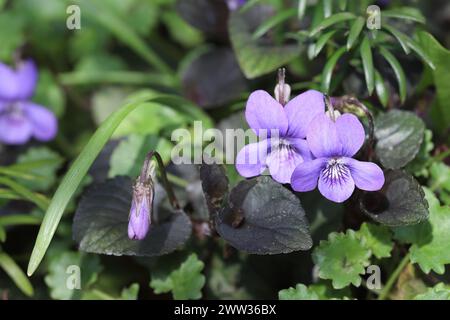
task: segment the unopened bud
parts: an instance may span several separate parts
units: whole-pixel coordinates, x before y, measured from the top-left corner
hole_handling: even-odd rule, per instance
[[[133,193],[128,226],[128,237],[133,240],[141,240],[145,238],[151,226],[151,217],[153,210],[154,188],[154,181],[153,183],[155,167],[150,158],[147,158],[144,164],[140,175],[137,179],[133,187]]]
[[[283,106],[288,102],[290,98],[291,88],[288,84],[285,83],[285,69],[281,67],[278,71],[278,82],[274,90],[275,97],[278,102]]]

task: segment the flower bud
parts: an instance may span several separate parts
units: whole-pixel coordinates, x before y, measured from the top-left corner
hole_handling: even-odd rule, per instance
[[[133,240],[141,240],[145,238],[150,228],[151,222],[152,207],[153,203],[154,193],[153,183],[142,183],[139,178],[138,179],[133,187],[133,195],[131,207],[129,216],[128,233],[128,237]]]

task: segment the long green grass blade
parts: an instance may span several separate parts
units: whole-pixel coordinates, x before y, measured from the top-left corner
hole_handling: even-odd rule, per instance
[[[358,17],[354,22],[351,27],[348,38],[347,39],[347,51],[351,49],[353,45],[358,38],[363,28],[365,23],[365,19],[362,17]]]
[[[400,99],[402,103],[405,101],[406,97],[406,77],[402,67],[401,66],[399,62],[391,52],[390,52],[385,48],[381,46],[380,48],[380,52],[393,69],[398,82]]]
[[[335,24],[345,21],[350,20],[355,18],[355,15],[352,14],[347,12],[341,12],[343,13],[338,13],[331,16],[325,19],[312,29],[310,33],[310,36],[314,36],[323,30]]]
[[[41,223],[42,222],[42,218],[28,214],[10,214],[12,215],[8,215],[0,216],[0,226],[5,227],[5,226],[24,225],[37,225]]]
[[[6,177],[0,177],[0,185],[3,185],[8,187],[16,193],[25,199],[35,204],[41,209],[45,211],[47,208],[49,204],[49,200],[47,198],[40,194],[35,193],[22,185]]]
[[[375,86],[374,81],[374,70],[372,52],[370,42],[368,38],[364,36],[364,39],[361,44],[360,50],[360,54],[362,59],[365,78],[367,87],[370,96],[373,92]]]
[[[285,10],[271,17],[262,23],[255,31],[252,35],[253,39],[257,39],[261,37],[271,29],[289,19],[297,15],[297,9],[293,8],[291,9]]]
[[[345,53],[346,49],[345,47],[341,47],[329,58],[324,68],[322,75],[321,91],[328,93],[330,87],[332,75],[335,66],[340,57]]]
[[[34,294],[33,286],[32,285],[24,273],[21,269],[15,262],[12,258],[0,249],[0,266],[9,276],[21,291],[26,295],[30,297]]]
[[[155,92],[145,92],[131,98],[130,102],[110,115],[96,131],[91,138],[80,154],[75,160],[61,182],[54,195],[42,222],[28,265],[27,274],[32,275],[39,265],[50,243],[66,207],[92,164],[119,124],[134,110],[138,107],[145,105],[151,107],[156,103],[168,103],[175,109],[190,115],[193,119],[202,120],[205,127],[212,127],[211,121],[202,111],[191,104],[188,106],[186,101],[179,97],[154,93]]]

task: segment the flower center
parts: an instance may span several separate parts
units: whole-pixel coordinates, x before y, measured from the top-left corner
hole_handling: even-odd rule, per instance
[[[0,110],[0,115],[8,115],[14,118],[19,118],[23,116],[23,112],[22,108],[19,103],[8,103],[5,108],[1,111]]]
[[[322,178],[326,183],[330,185],[341,184],[345,182],[350,176],[350,172],[346,165],[343,163],[341,158],[331,158],[328,162],[325,168],[321,173]]]

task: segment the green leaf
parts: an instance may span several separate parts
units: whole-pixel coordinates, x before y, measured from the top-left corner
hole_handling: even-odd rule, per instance
[[[396,228],[394,231],[396,238],[403,242],[412,244],[409,250],[411,258],[411,262],[418,264],[424,273],[428,274],[431,270],[442,275],[445,271],[445,265],[450,263],[450,253],[447,246],[450,242],[450,206],[441,206],[439,201],[429,189],[424,188],[426,198],[429,204],[430,215],[428,220],[414,226]]]
[[[299,0],[298,3],[298,19],[300,20],[304,17],[306,10],[307,2],[309,1],[305,0]]]
[[[131,134],[140,134],[142,135],[159,133],[159,131],[167,127],[183,126],[187,121],[186,117],[164,104],[156,103],[150,108],[145,104],[132,111],[120,124],[113,134],[114,138],[125,136]],[[103,89],[96,91],[92,99],[92,109],[95,120],[97,124],[101,124],[112,113],[120,108],[126,101],[129,90],[115,87],[107,87]]]
[[[153,104],[147,101],[160,102],[169,102],[174,108],[193,116],[194,119],[201,120],[208,128],[211,124],[211,120],[207,117],[198,109],[195,106],[187,105],[185,100],[174,96],[157,94],[147,91],[130,98],[130,102],[109,116],[101,126],[97,130],[69,169],[55,193],[48,209],[46,213],[38,234],[28,266],[27,274],[32,275],[40,263],[50,243],[65,209],[93,162],[122,120],[135,109],[144,105],[151,108]]]
[[[42,210],[46,210],[49,204],[49,200],[44,196],[40,194],[35,193],[31,190],[16,182],[8,178],[0,176],[0,184],[8,187],[24,199],[29,201],[33,203]]]
[[[82,295],[83,291],[87,290],[91,285],[97,281],[98,275],[101,272],[102,268],[99,257],[95,255],[88,255],[76,252],[68,252],[66,251],[51,259],[51,261],[48,267],[48,273],[45,278],[45,282],[50,289],[50,296],[54,299],[64,300],[71,299],[80,299]],[[80,289],[73,289],[67,284],[74,285],[76,280],[79,280]],[[73,277],[74,283],[70,283],[71,279],[68,277]],[[77,266],[80,273],[77,274]],[[81,278],[76,279],[77,275]]]
[[[437,103],[433,105],[431,110],[433,119],[437,123],[441,123],[440,127],[444,130],[448,127],[448,123],[450,123],[450,109],[448,106],[448,101],[450,101],[450,73],[447,71],[450,70],[450,51],[444,47],[430,34],[426,32],[419,32],[418,34],[420,45],[428,54],[436,67],[432,72],[437,93]]]
[[[225,205],[219,213],[215,221],[216,230],[226,241],[239,250],[253,254],[277,254],[310,249],[312,245],[312,241],[307,220],[299,199],[290,191],[266,176],[243,181],[231,190]]]
[[[373,255],[379,259],[383,258],[390,257],[394,244],[391,239],[392,239],[392,234],[390,230],[386,227],[373,224],[369,223],[363,223],[357,233],[357,237],[363,240],[366,248],[370,249]]]
[[[170,68],[143,40],[133,29],[130,25],[126,23],[123,19],[107,6],[98,6],[98,3],[86,0],[78,0],[71,3],[72,4],[77,4],[83,8],[83,13],[90,19],[97,22],[112,33],[122,42],[127,45],[157,70],[163,72],[170,73],[172,72]]]
[[[170,34],[171,38],[186,47],[193,47],[201,44],[203,40],[202,33],[198,30],[194,28],[183,20],[177,12],[173,11],[164,11],[162,15],[162,21],[166,26]]]
[[[430,167],[430,183],[429,183],[431,191],[437,191],[442,194],[443,193],[450,193],[450,167],[445,164],[446,163],[440,162],[434,162]]]
[[[166,197],[162,187],[158,185],[155,186],[155,195],[152,212],[152,225],[145,239],[138,241],[129,239],[127,230],[133,190],[133,181],[128,177],[117,177],[99,184],[95,184],[86,191],[79,203],[72,226],[74,239],[79,245],[79,249],[87,252],[100,254],[115,255],[157,256],[170,253],[181,247],[190,237],[192,228],[189,218],[183,211],[170,209],[162,202]]]
[[[399,88],[400,99],[402,103],[405,101],[406,97],[406,78],[403,69],[398,61],[386,48],[382,47],[380,47],[380,52],[390,65],[394,72],[397,79],[398,84]]]
[[[408,45],[408,40],[409,40],[408,36],[404,34],[398,30],[386,24],[384,24],[383,27],[385,29],[395,37],[400,44],[405,53],[408,54],[410,53],[410,49]]]
[[[111,154],[110,163],[110,168],[108,173],[108,177],[112,178],[116,176],[123,175],[134,177],[138,176],[140,172],[142,164],[149,150],[157,150],[165,162],[170,161],[170,153],[172,149],[172,144],[163,138],[159,138],[156,136],[147,136],[132,134],[128,136],[128,137],[121,141]]]
[[[297,284],[295,288],[291,287],[287,289],[280,290],[278,294],[279,301],[280,300],[319,300],[319,296],[314,292],[309,291],[308,287],[302,284]]]
[[[425,126],[423,121],[412,112],[397,110],[392,110],[377,117],[375,123],[375,136],[377,140],[375,151],[382,164],[385,168],[394,169],[402,168],[415,158],[419,151],[424,135]]]
[[[365,20],[363,17],[359,17],[357,18],[356,18],[350,29],[350,31],[347,40],[347,51],[349,51],[352,47],[355,42],[358,38],[365,24]]]
[[[424,24],[426,22],[424,17],[421,12],[417,8],[407,7],[398,7],[400,8],[395,8],[387,10],[382,10],[382,17],[395,18],[409,20]]]
[[[46,147],[35,147],[27,150],[26,153],[20,155],[17,160],[17,164],[29,163],[37,161],[44,161],[48,164],[41,166],[29,170],[30,173],[42,177],[43,179],[34,180],[28,181],[29,180],[17,179],[21,184],[33,190],[38,191],[47,191],[53,186],[56,181],[56,176],[57,170],[63,165],[63,160],[61,156],[57,153],[50,149]]]
[[[332,14],[332,10],[333,4],[332,5],[333,0],[322,0],[323,4],[324,12],[324,17],[327,18]]]
[[[313,37],[324,29],[325,29],[335,24],[346,21],[351,20],[357,18],[351,13],[347,12],[343,12],[341,13],[337,13],[333,15],[326,18],[316,26],[310,31],[310,36]]]
[[[240,66],[244,74],[249,80],[271,72],[282,66],[287,64],[292,60],[299,56],[303,48],[298,44],[292,44],[278,45],[269,43],[263,39],[254,40],[252,37],[253,30],[264,21],[268,18],[267,13],[258,5],[243,13],[239,12],[235,12],[231,13],[228,23],[228,28],[232,46]]]
[[[411,175],[399,170],[390,170],[385,173],[385,183],[382,189],[376,192],[366,192],[359,198],[361,211],[376,221],[387,226],[399,226],[416,224],[428,218],[428,204],[424,198],[424,194],[421,186]]]
[[[0,248],[0,266],[8,275],[20,290],[26,295],[30,297],[34,294],[33,286],[32,285],[24,273],[21,269],[11,257]]]
[[[338,30],[333,30],[328,32],[327,32],[320,36],[317,41],[314,45],[314,51],[313,58],[318,56],[321,51],[324,47],[329,41],[337,31]]]
[[[384,107],[386,107],[389,100],[389,91],[386,85],[385,86],[385,81],[377,70],[375,70],[375,87],[377,94],[378,97],[381,103]]]
[[[358,287],[361,283],[361,275],[365,274],[365,269],[369,264],[369,259],[371,255],[371,251],[365,246],[364,240],[358,238],[356,234],[353,230],[347,230],[347,233],[331,233],[326,241],[322,240],[319,245],[313,252],[313,260],[319,269],[319,277],[323,279],[331,279],[334,289],[340,289],[352,284]]]
[[[36,102],[48,108],[53,111],[55,115],[59,118],[64,114],[65,110],[66,103],[66,99],[63,91],[56,81],[52,74],[48,70],[44,69],[39,71],[39,79],[33,99]]]
[[[429,176],[428,168],[427,167],[431,159],[431,152],[434,148],[434,144],[432,139],[433,135],[432,131],[428,129],[425,129],[424,136],[423,140],[418,153],[414,159],[406,167],[407,171],[411,173],[416,176],[420,176],[427,177]]]
[[[202,297],[201,289],[202,289],[205,283],[205,277],[201,272],[204,267],[204,263],[198,259],[196,254],[191,254],[186,261],[182,263],[180,267],[176,270],[171,272],[167,278],[163,279],[152,279],[150,286],[154,289],[156,294],[165,293],[172,291],[173,298],[176,300],[199,299]]]
[[[139,291],[139,285],[138,283],[134,283],[128,287],[123,289],[121,293],[121,299],[126,300],[137,300]]]
[[[428,289],[425,293],[419,294],[414,297],[414,300],[450,300],[450,288],[443,283],[439,283],[433,287]]]
[[[367,87],[369,95],[371,95],[374,89],[375,84],[374,83],[374,70],[372,54],[370,42],[368,38],[369,37],[364,37],[360,48],[360,52],[363,64],[364,73]]]
[[[25,41],[25,36],[24,31],[25,24],[22,16],[18,15],[14,15],[10,12],[4,11],[0,13],[0,41],[1,45],[0,48],[0,61],[9,61],[12,57],[15,50]]]
[[[350,290],[336,290],[332,288],[329,284],[322,281],[318,281],[320,282],[307,286],[301,284],[297,284],[295,288],[291,287],[287,289],[280,290],[278,294],[279,300],[324,300],[345,299],[349,299],[346,297],[351,296]]]
[[[293,17],[298,14],[297,13],[297,9],[294,8],[290,9],[284,10],[269,18],[262,23],[254,32],[252,36],[253,39],[255,40],[261,37],[271,29],[280,24]]]
[[[7,214],[9,215],[4,215],[0,216],[0,226],[2,227],[18,225],[39,225],[42,220],[40,217],[32,216],[34,215],[24,214]]]
[[[330,87],[333,71],[336,64],[340,57],[345,53],[346,49],[345,47],[341,47],[341,48],[334,52],[332,56],[330,57],[325,65],[324,69],[322,73],[321,91],[328,93]]]

